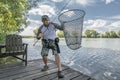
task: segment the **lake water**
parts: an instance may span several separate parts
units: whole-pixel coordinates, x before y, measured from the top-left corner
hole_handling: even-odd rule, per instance
[[[119,46],[120,39],[115,39],[97,38],[93,38],[87,39],[89,38],[83,38],[82,41],[82,46],[81,48],[76,50],[72,50],[67,47],[65,42],[64,39],[61,39],[59,44],[60,46],[61,52],[60,57],[61,55],[61,60],[62,64],[64,64],[71,67],[72,68],[83,73],[95,78],[97,80],[120,80],[120,48],[120,44]],[[28,49],[28,59],[30,60],[42,58],[41,57],[40,53],[41,49],[41,41],[40,41],[35,45],[37,46],[33,46],[33,43],[37,40],[31,39],[23,39],[23,41],[29,44]],[[53,57],[50,50],[49,55],[49,59],[55,60],[54,59],[54,55]]]
[[[108,38],[110,39],[106,38],[83,38],[82,42],[82,46],[85,47],[99,48],[105,48],[115,50],[120,50],[120,38]]]

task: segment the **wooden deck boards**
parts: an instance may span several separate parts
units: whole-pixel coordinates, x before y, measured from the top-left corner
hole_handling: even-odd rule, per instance
[[[42,61],[43,60],[38,59],[40,60],[37,60],[29,61],[27,66],[24,66],[24,63],[20,62],[9,64],[4,65],[0,65],[0,80],[96,80],[94,79],[93,79],[88,76],[81,73],[70,68],[66,66],[62,65],[63,69],[63,72],[65,76],[63,79],[58,79],[57,74],[57,67],[55,63],[53,62],[55,61],[50,61],[48,62],[49,68],[49,70],[44,72],[41,72],[41,69],[44,65]]]

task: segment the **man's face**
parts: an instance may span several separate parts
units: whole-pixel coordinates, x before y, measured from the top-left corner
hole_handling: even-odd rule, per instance
[[[49,25],[49,21],[43,21],[43,23],[46,27],[47,26]]]
[[[45,19],[42,20],[42,21],[45,26],[48,26],[49,24],[49,20]]]

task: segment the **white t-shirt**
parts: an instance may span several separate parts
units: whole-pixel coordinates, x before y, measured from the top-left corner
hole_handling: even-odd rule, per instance
[[[63,27],[55,23],[50,22],[52,23],[48,24],[50,25],[46,27],[47,26],[41,25],[39,28],[37,34],[37,38],[38,38],[40,33],[43,33],[44,36],[43,39],[50,39],[55,40],[56,36],[56,29],[63,30]]]
[[[56,30],[54,25],[50,24],[49,23],[49,27],[48,25],[47,27],[43,25],[42,29],[41,30],[41,34],[42,32],[44,36],[43,39],[50,39],[55,40],[56,36]]]

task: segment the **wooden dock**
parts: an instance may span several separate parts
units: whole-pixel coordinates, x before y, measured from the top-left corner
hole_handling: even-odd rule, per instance
[[[39,60],[35,60],[29,61],[27,66],[24,66],[22,62],[13,63],[4,65],[0,65],[0,80],[96,80],[94,79],[93,79],[90,77],[81,73],[70,68],[64,65],[62,65],[63,69],[63,74],[66,76],[62,79],[58,79],[57,74],[57,67],[54,61],[49,60],[49,70],[44,72],[41,72],[41,69],[44,65],[41,59],[37,59]]]

